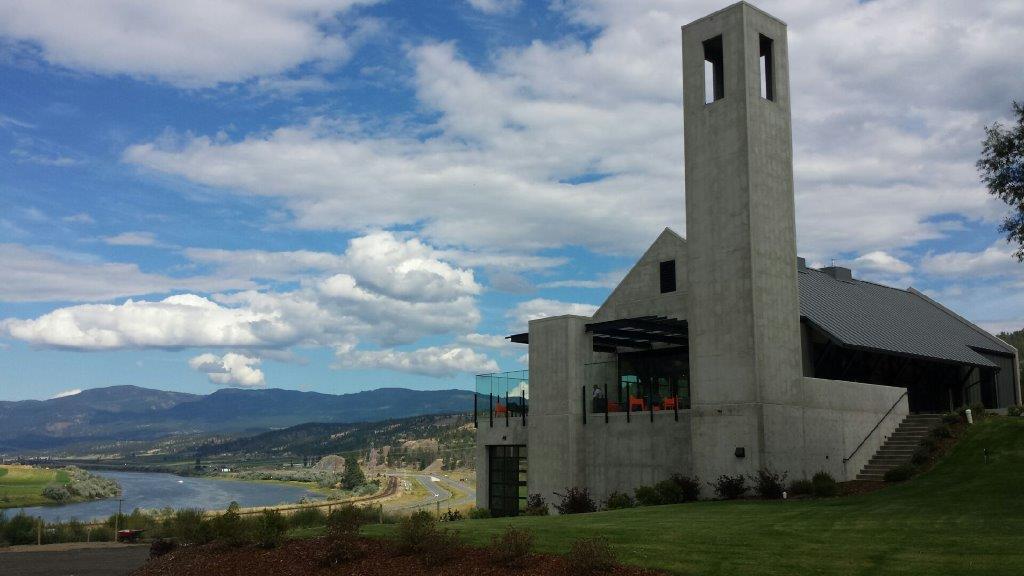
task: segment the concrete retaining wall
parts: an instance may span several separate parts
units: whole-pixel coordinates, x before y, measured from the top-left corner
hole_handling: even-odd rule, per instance
[[[910,411],[902,388],[804,377],[799,380],[803,400],[800,407],[771,405],[765,405],[764,424],[767,465],[776,470],[787,470],[790,479],[809,477],[819,470],[827,471],[840,481],[852,480]],[[899,403],[883,420],[882,418],[899,398]],[[842,461],[853,454],[849,462]],[[856,449],[863,439],[865,444]]]
[[[691,416],[689,410],[679,411],[677,422],[673,411],[658,411],[654,413],[654,422],[647,412],[631,414],[631,421],[627,423],[625,413],[609,413],[609,423],[605,423],[603,414],[588,414],[588,424],[582,427],[580,435],[585,484],[596,501],[602,501],[614,490],[631,494],[640,485],[651,485],[677,473],[693,475],[691,444]]]

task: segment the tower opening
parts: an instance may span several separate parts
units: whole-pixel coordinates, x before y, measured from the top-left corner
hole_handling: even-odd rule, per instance
[[[704,56],[705,86],[705,105],[720,99],[724,98],[724,59],[722,35],[703,41]]]
[[[761,97],[768,100],[775,101],[775,90],[773,40],[761,33],[760,37],[759,48],[760,78]]]

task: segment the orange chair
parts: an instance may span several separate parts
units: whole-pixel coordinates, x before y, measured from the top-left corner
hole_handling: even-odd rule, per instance
[[[673,396],[674,397],[668,397],[664,398],[663,403],[663,409],[666,410],[674,409],[678,409],[678,398]]]
[[[641,398],[631,395],[630,395],[628,400],[629,412],[635,411],[634,408],[639,408],[640,412],[646,410],[646,405],[645,401]]]

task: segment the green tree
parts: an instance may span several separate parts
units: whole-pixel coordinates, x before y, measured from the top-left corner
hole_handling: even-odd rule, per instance
[[[346,463],[344,473],[341,482],[343,488],[350,490],[366,484],[366,478],[358,463],[354,457]]]
[[[1024,262],[1024,105],[1014,101],[1012,105],[1016,118],[1014,126],[1006,127],[997,122],[985,128],[986,133],[981,158],[976,164],[982,179],[991,194],[1004,201],[1010,206],[1011,211],[1000,226],[1000,231],[1006,233],[1008,241],[1016,245],[1015,255],[1019,261]]]

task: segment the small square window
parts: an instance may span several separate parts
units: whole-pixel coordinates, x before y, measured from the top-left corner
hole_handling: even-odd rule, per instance
[[[672,260],[660,262],[660,292],[664,294],[676,291],[676,278],[675,261]]]

